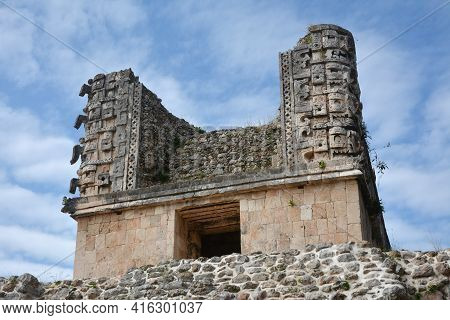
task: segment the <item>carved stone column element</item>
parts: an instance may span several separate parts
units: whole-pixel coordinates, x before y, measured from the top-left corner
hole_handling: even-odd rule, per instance
[[[106,74],[98,74],[81,87],[80,96],[88,95],[87,105],[83,110],[86,115],[79,115],[75,123],[77,130],[84,122],[85,130],[84,147],[75,145],[71,163],[75,163],[81,154],[82,162],[78,171],[79,179],[77,183],[79,187],[81,196],[86,196],[107,193],[129,189],[126,179],[127,171],[132,172],[136,167],[135,161],[129,161],[137,156],[128,150],[136,150],[138,136],[132,135],[132,127],[139,127],[140,99],[141,92],[133,92],[142,85],[130,69]]]
[[[281,113],[284,163],[288,170],[308,169],[321,161],[357,156],[361,153],[361,130],[362,126],[361,105],[359,101],[359,88],[357,80],[355,48],[353,38],[349,31],[333,25],[318,25],[309,27],[309,34],[300,39],[294,48],[280,54],[281,98]]]

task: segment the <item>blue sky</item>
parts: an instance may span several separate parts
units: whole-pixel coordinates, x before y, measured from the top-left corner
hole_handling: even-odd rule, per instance
[[[275,117],[279,103],[278,52],[291,48],[312,23],[337,23],[353,32],[356,42],[358,58],[361,59],[445,1],[441,0],[411,1],[181,1],[8,1],[8,4],[110,72],[131,67],[149,89],[156,92],[170,111],[196,125],[205,127],[238,126],[264,122]],[[81,84],[101,71],[8,9],[0,3],[0,215],[0,276],[30,272],[38,275],[75,249],[75,222],[60,211],[62,197],[67,194],[69,180],[76,175],[76,168],[69,165],[72,147],[82,134],[73,128],[73,122],[87,101],[77,96]],[[371,144],[390,168],[379,180],[379,191],[386,208],[385,219],[391,242],[395,247],[421,250],[450,246],[450,37],[450,4],[363,62],[358,65],[365,119],[372,138]],[[44,280],[71,277],[72,257],[40,277]],[[381,149],[389,141],[392,147]]]

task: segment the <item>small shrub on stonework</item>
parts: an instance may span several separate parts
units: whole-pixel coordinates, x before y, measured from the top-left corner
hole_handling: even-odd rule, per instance
[[[319,160],[319,168],[323,170],[324,169],[326,168],[326,164],[325,161],[321,160],[320,162]]]

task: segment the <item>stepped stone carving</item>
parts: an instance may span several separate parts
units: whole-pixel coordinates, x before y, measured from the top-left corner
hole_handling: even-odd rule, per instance
[[[78,222],[77,255],[75,259],[75,276],[82,277],[119,274],[130,267],[172,258],[196,258],[219,249],[229,253],[233,250],[248,253],[259,250],[268,252],[302,248],[306,245],[321,242],[369,241],[373,245],[390,248],[365,137],[356,66],[355,44],[350,32],[335,25],[317,25],[309,27],[309,33],[298,41],[294,48],[279,54],[281,98],[279,114],[272,122],[263,125],[206,132],[171,114],[156,95],[144,86],[130,69],[106,74],[98,74],[81,87],[80,96],[88,96],[87,103],[74,123],[77,130],[84,123],[85,135],[74,149],[70,163],[74,164],[81,158],[78,176],[70,182],[70,193],[79,189],[80,197],[64,200],[63,212],[67,212]]]

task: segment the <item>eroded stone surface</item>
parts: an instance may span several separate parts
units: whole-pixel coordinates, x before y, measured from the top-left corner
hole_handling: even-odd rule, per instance
[[[259,253],[248,255],[235,254],[209,259],[201,258],[194,260],[169,261],[158,265],[131,269],[121,277],[66,281],[59,281],[52,283],[39,283],[36,278],[28,274],[18,277],[0,278],[0,299],[241,299],[379,299],[449,299],[448,260],[440,262],[442,256],[450,254],[450,248],[437,253],[401,251],[382,252],[363,245],[352,243],[328,247],[327,254],[321,256],[320,246],[309,246],[307,251],[299,250],[270,254]],[[353,262],[339,261],[340,254],[350,254],[356,258]],[[318,266],[312,269],[302,265],[305,260],[317,262]],[[241,268],[239,272],[234,268],[237,260]],[[254,273],[256,263],[259,272]],[[338,269],[339,273],[331,274]]]

